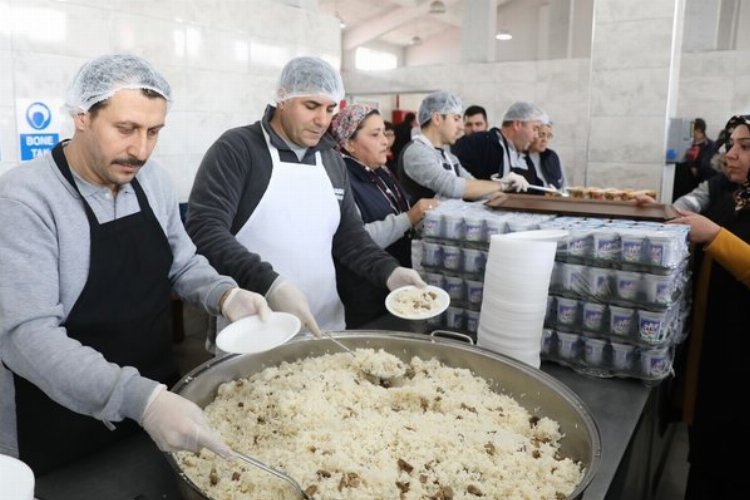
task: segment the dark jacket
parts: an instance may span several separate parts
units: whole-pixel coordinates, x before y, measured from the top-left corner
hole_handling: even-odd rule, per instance
[[[488,131],[475,133],[461,137],[451,148],[451,152],[459,158],[461,165],[477,179],[490,179],[491,174],[499,174],[502,178],[506,173],[504,169],[505,156],[506,154],[500,139],[500,129],[494,127]]]
[[[407,196],[394,176],[385,168],[367,171],[354,159],[345,156],[351,186],[355,201],[365,224],[385,219],[388,215],[406,213],[409,209]],[[386,313],[384,302],[388,292],[386,286],[376,286],[363,280],[360,276],[335,259],[338,293],[345,307],[345,316],[347,328],[356,328]],[[407,232],[398,240],[386,248],[387,252],[396,258],[401,266],[411,267],[411,232]],[[391,194],[384,192],[387,187]]]

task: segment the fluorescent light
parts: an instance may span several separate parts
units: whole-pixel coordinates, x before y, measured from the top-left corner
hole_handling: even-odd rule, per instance
[[[429,8],[429,13],[432,14],[442,14],[446,12],[446,6],[444,2],[440,0],[436,0],[432,2],[431,1]]]
[[[507,41],[512,39],[513,37],[511,33],[506,31],[501,31],[494,37],[498,40],[503,41]]]

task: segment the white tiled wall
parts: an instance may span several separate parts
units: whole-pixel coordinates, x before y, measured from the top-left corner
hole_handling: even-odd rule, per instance
[[[0,175],[18,163],[18,141],[15,120],[17,98],[62,97],[76,70],[86,59],[113,51],[129,51],[148,58],[161,69],[174,88],[175,100],[155,154],[172,174],[182,200],[187,199],[195,171],[205,150],[225,129],[255,121],[271,98],[281,66],[293,55],[318,54],[337,64],[341,53],[340,28],[334,18],[274,0],[0,0]],[[488,110],[490,123],[497,125],[506,106],[518,99],[532,99],[545,108],[557,125],[552,146],[562,157],[572,184],[584,183],[587,173],[599,183],[617,185],[638,176],[638,156],[645,154],[662,156],[662,140],[651,140],[650,129],[657,130],[664,121],[641,121],[629,131],[619,127],[590,134],[636,134],[631,139],[643,145],[640,150],[600,148],[593,142],[589,149],[590,106],[599,115],[631,115],[650,101],[663,102],[664,85],[650,85],[649,79],[662,80],[664,54],[650,54],[644,36],[632,38],[634,44],[644,41],[638,78],[630,78],[621,58],[594,53],[593,57],[601,68],[594,83],[590,79],[590,58],[410,67],[376,73],[344,72],[348,94],[402,94],[402,107],[418,107],[407,98],[441,88],[457,92],[467,104],[483,104]],[[750,52],[744,51],[683,53],[680,68],[677,116],[706,118],[710,137],[714,137],[732,113],[750,113]],[[646,14],[642,9],[633,11],[633,31],[627,29],[627,21],[614,36],[635,37]],[[654,17],[664,16],[662,2],[638,2]],[[633,163],[626,168],[606,168],[613,156]],[[619,9],[620,18],[628,12],[624,2],[603,2]],[[605,88],[618,98],[603,98],[590,89]],[[62,136],[71,134],[67,124]]]
[[[390,92],[402,93],[401,106],[405,109],[417,109],[419,104],[411,101],[409,97],[440,89],[452,91],[461,97],[465,105],[478,104],[486,107],[490,126],[499,126],[504,111],[513,102],[519,100],[530,100],[537,103],[546,110],[555,124],[555,137],[550,147],[556,150],[563,160],[569,180],[573,184],[584,183],[588,132],[589,72],[589,59],[558,60],[493,63],[485,64],[475,63],[439,66],[425,66],[400,68],[392,71],[372,73],[344,72],[344,80],[348,94],[386,94]]]
[[[0,0],[0,174],[17,165],[19,160],[15,104],[17,98],[61,98],[78,68],[89,58],[111,52],[135,53],[148,59],[162,71],[173,87],[175,99],[154,155],[173,175],[181,201],[187,199],[198,164],[208,146],[226,129],[256,121],[272,97],[280,69],[290,57],[306,54],[320,55],[338,66],[341,50],[338,21],[317,11],[295,7],[276,0],[73,0]],[[68,123],[61,136],[69,137],[71,129]]]

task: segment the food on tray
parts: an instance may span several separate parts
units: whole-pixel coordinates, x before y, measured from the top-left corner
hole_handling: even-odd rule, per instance
[[[656,191],[647,189],[641,190],[621,189],[610,187],[606,188],[592,187],[573,186],[568,188],[568,192],[572,198],[615,201],[626,201],[633,200],[640,195],[646,195],[656,199],[657,195]]]
[[[228,445],[281,470],[297,480],[313,499],[345,499],[502,498],[560,499],[570,495],[585,475],[580,464],[559,455],[561,435],[558,424],[544,415],[534,415],[509,396],[494,392],[486,380],[465,369],[447,367],[435,359],[411,358],[403,375],[386,386],[371,381],[361,370],[362,357],[391,356],[371,349],[357,349],[355,358],[345,353],[328,354],[268,368],[249,377],[221,384],[216,399],[204,409],[210,424],[221,433]],[[246,498],[285,499],[294,497],[287,483],[242,462],[225,461],[206,449],[199,453],[177,452],[176,457],[185,474],[208,496],[216,500]]]

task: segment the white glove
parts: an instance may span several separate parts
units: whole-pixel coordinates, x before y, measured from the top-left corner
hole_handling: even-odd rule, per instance
[[[262,295],[239,288],[233,288],[228,293],[221,306],[221,314],[231,322],[233,322],[244,317],[257,314],[261,320],[265,320],[271,311],[266,301]]]
[[[529,182],[522,176],[513,172],[511,172],[499,180],[501,183],[507,186],[506,191],[512,190],[518,192],[526,192],[529,186]]]
[[[220,435],[210,427],[202,410],[194,403],[182,397],[167,390],[164,385],[160,385],[152,393],[148,404],[143,414],[141,424],[146,431],[157,445],[160,450],[169,452],[183,450],[197,452],[204,447],[225,458],[229,458],[233,455],[231,450],[223,441]]]
[[[422,279],[416,271],[410,268],[402,267],[397,267],[388,278],[386,284],[387,288],[391,291],[404,286],[413,285],[422,288],[426,287],[427,285]]]
[[[311,311],[307,300],[303,292],[290,282],[282,279],[281,282],[273,285],[267,294],[267,299],[268,303],[273,310],[287,312],[292,314],[299,318],[302,323],[314,336],[321,337],[321,331]]]

